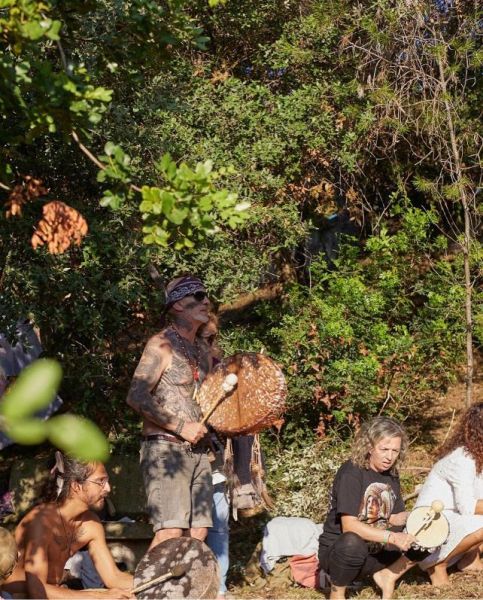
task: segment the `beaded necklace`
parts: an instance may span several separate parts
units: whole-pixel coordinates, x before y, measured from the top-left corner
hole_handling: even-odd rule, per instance
[[[186,345],[185,340],[176,329],[173,325],[172,329],[176,336],[180,346],[182,352],[189,365],[192,372],[193,378],[195,385],[198,385],[200,378],[200,373],[199,369],[201,358],[200,349],[196,340],[193,345],[196,352],[196,358],[191,357],[189,353]]]

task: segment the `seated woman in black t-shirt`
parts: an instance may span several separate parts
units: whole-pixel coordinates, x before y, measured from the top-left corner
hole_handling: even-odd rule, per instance
[[[397,468],[405,454],[408,444],[404,428],[395,420],[384,417],[376,417],[362,426],[354,441],[351,459],[341,466],[334,479],[329,510],[320,541],[319,552],[320,567],[331,577],[331,599],[344,599],[346,587],[356,580],[371,574],[375,582],[381,589],[384,599],[391,598],[398,578],[427,553],[409,548],[415,540],[413,536],[402,532],[408,515],[401,494]]]

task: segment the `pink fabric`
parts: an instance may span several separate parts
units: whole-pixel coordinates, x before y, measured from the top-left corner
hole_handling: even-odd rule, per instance
[[[292,576],[297,583],[305,587],[314,588],[319,588],[319,579],[318,575],[319,571],[319,562],[316,554],[313,554],[309,556],[293,555],[289,560]]]

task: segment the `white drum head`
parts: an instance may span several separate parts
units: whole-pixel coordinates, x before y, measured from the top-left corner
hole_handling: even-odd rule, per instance
[[[445,516],[442,512],[436,513],[430,521],[428,517],[434,515],[430,506],[422,506],[413,510],[409,516],[406,525],[406,529],[408,533],[415,536],[420,547],[425,548],[435,548],[441,546],[447,539],[449,535],[449,524]]]

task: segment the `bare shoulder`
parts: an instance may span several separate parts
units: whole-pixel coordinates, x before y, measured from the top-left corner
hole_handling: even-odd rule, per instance
[[[164,329],[150,337],[146,345],[145,349],[149,348],[154,350],[158,349],[160,351],[166,350],[170,350],[172,346],[171,341],[166,329]]]
[[[76,539],[80,542],[86,544],[95,539],[105,538],[104,528],[98,515],[94,512],[90,510],[87,510],[80,515],[78,519],[79,523],[77,529]]]
[[[171,359],[171,344],[165,333],[165,329],[149,339],[145,347],[134,374],[126,402],[137,411],[143,402],[150,401],[150,394],[152,390],[161,377],[164,370],[169,367]]]
[[[97,524],[101,524],[101,520],[98,514],[96,513],[92,510],[87,510],[85,511],[79,515],[79,521],[82,523],[90,524],[91,523]]]
[[[57,514],[57,508],[56,504],[52,503],[44,503],[36,506],[29,511],[22,520],[20,524],[24,523],[27,524],[36,521],[41,521],[49,522],[55,519]]]
[[[41,504],[36,506],[24,516],[17,527],[16,534],[17,541],[23,540],[27,537],[38,536],[49,538],[52,532],[57,517],[56,505],[52,504]]]

